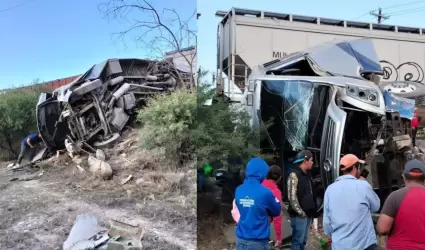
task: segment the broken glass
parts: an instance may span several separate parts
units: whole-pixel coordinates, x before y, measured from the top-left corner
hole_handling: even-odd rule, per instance
[[[310,113],[310,109],[312,104],[314,92],[314,86],[311,82],[300,80],[264,80],[262,89],[270,93],[281,97],[280,107],[275,107],[279,116],[274,119],[280,119],[283,126],[285,137],[291,146],[292,150],[296,151],[305,149],[305,145],[308,128],[308,124]]]

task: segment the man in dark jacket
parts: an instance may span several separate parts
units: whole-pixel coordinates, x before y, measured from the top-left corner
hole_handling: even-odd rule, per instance
[[[304,250],[308,239],[309,229],[312,222],[312,218],[317,214],[317,207],[315,198],[313,194],[313,187],[311,178],[309,172],[313,166],[313,156],[311,152],[307,150],[303,150],[297,154],[295,163],[300,164],[290,174],[287,181],[289,206],[288,211],[291,218],[292,236],[292,250]]]
[[[214,105],[215,104],[219,102],[219,100],[220,100],[225,103],[230,103],[230,98],[224,94],[224,91],[222,87],[221,86],[218,88],[218,92],[216,96],[215,95],[212,101]]]
[[[22,140],[21,145],[20,153],[16,162],[15,165],[17,164],[20,165],[22,160],[25,156],[26,152],[30,149],[32,149],[38,144],[42,142],[41,135],[38,133],[35,133],[31,134]]]
[[[266,187],[261,184],[266,177],[269,169],[269,167],[263,159],[259,158],[252,158],[248,163],[245,172],[245,178],[243,184],[236,189],[235,196],[235,203],[240,215],[237,225],[236,232],[237,239],[236,246],[236,250],[245,250],[249,249],[262,250],[269,250],[270,225],[270,218],[280,216],[281,208],[279,200],[275,198],[272,192]]]

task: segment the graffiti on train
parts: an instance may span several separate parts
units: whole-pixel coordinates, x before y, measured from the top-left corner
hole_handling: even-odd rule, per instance
[[[397,66],[390,62],[385,60],[381,60],[380,63],[384,73],[383,78],[384,80],[393,81],[406,81],[419,82],[423,82],[424,78],[424,71],[422,67],[418,63],[412,62],[405,62],[398,65]]]

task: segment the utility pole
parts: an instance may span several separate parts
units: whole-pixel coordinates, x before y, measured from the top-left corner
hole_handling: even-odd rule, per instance
[[[388,15],[384,15],[382,14],[382,10],[380,7],[378,10],[378,13],[375,13],[375,11],[371,11],[370,13],[371,15],[376,17],[379,25],[380,24],[382,23],[382,20],[386,20],[390,18]]]

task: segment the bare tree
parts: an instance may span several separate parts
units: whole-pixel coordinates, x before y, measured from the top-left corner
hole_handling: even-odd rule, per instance
[[[173,55],[179,55],[180,58],[185,61],[190,69],[190,75],[193,76],[196,72],[196,44],[197,44],[196,31],[192,24],[196,19],[196,5],[193,6],[193,13],[189,16],[184,18],[180,16],[175,9],[167,8],[160,10],[156,8],[149,2],[145,0],[111,0],[100,5],[101,12],[104,13],[107,19],[112,20],[125,21],[129,23],[129,28],[113,35],[117,38],[122,39],[125,45],[125,38],[129,37],[133,39],[135,43],[149,49],[153,56],[161,57],[162,58]],[[194,80],[192,76],[190,82],[190,86],[194,86]]]

